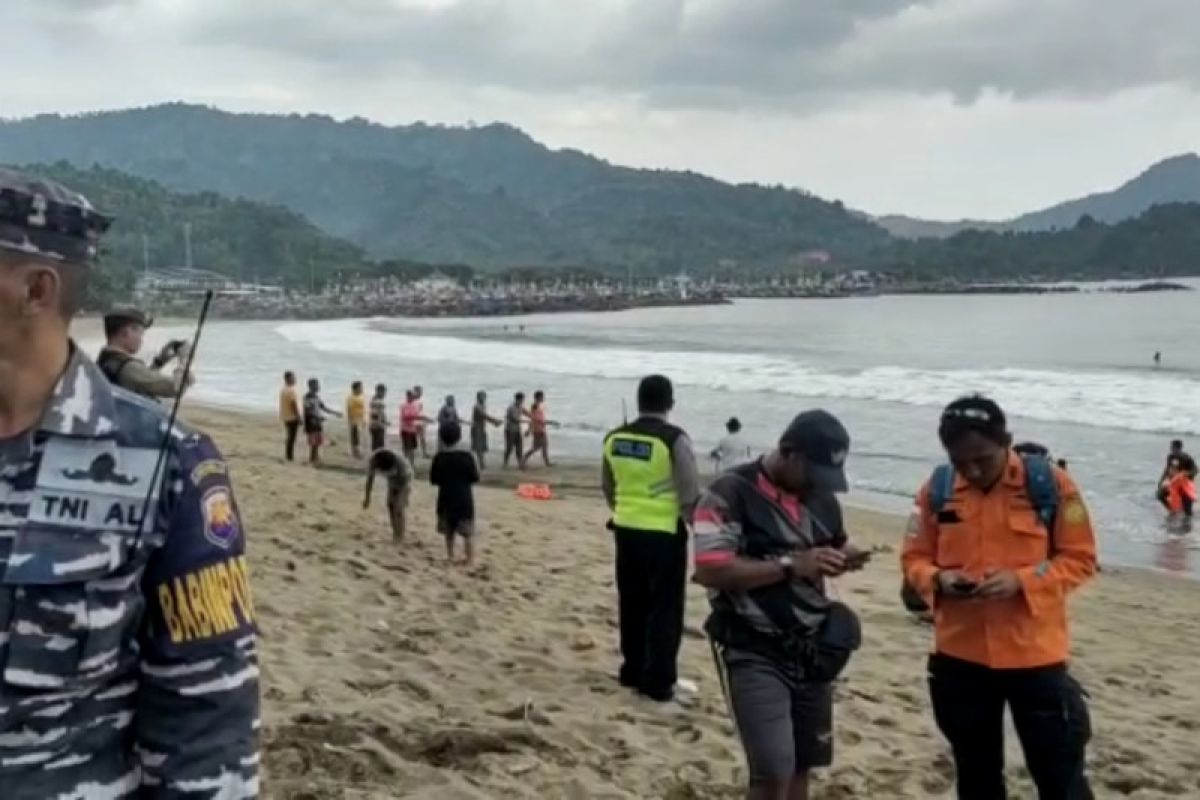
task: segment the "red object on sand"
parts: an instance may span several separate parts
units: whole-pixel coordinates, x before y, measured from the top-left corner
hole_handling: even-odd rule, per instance
[[[524,499],[537,500],[548,500],[552,499],[553,495],[551,488],[548,484],[522,483],[518,485],[516,492],[518,496]]]

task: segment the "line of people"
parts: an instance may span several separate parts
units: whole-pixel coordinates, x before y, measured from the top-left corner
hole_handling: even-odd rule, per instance
[[[668,421],[675,399],[669,379],[650,375],[638,387],[639,418],[607,435],[603,449],[603,486],[613,529],[622,662],[617,680],[651,701],[670,702],[681,698],[676,665],[683,628],[689,532],[693,538],[694,580],[708,590],[711,612],[706,625],[718,674],[747,758],[749,800],[802,800],[808,797],[810,770],[833,763],[833,684],[863,641],[859,620],[849,606],[828,597],[827,581],[867,567],[874,554],[851,543],[837,496],[849,489],[845,473],[851,437],[840,421],[823,410],[796,415],[767,455],[723,473],[702,491],[688,434]],[[1010,708],[1030,774],[1042,800],[1086,800],[1093,796],[1086,775],[1085,750],[1092,729],[1084,691],[1068,670],[1067,596],[1097,572],[1095,539],[1089,513],[1071,476],[1043,455],[1016,452],[1004,413],[994,401],[974,395],[953,401],[942,413],[937,434],[948,459],[919,490],[900,558],[906,580],[932,610],[935,634],[927,669],[933,717],[952,750],[961,800],[1004,799],[1004,708]]]
[[[526,394],[518,391],[501,419],[489,412],[487,392],[479,390],[469,418],[462,418],[454,395],[448,395],[434,418],[425,413],[423,386],[418,385],[405,391],[404,403],[400,406],[398,425],[400,445],[404,458],[415,468],[418,456],[429,460],[428,431],[430,425],[441,427],[452,423],[469,430],[469,450],[476,458],[480,470],[486,470],[490,444],[489,427],[503,427],[504,446],[503,465],[507,469],[514,460],[520,469],[526,469],[534,457],[540,454],[544,465],[552,468],[549,431],[561,425],[548,417],[545,391],[534,391],[532,406],[526,407]],[[295,461],[295,447],[300,431],[304,431],[309,448],[309,463],[319,465],[321,449],[332,442],[325,434],[328,417],[344,418],[347,422],[350,453],[356,461],[365,458],[364,441],[369,443],[369,454],[385,447],[392,421],[388,411],[388,387],[379,383],[368,401],[362,381],[353,382],[346,400],[344,412],[328,407],[321,397],[321,386],[318,379],[308,379],[306,395],[299,396],[295,372],[286,371],[278,399],[279,415],[285,431],[285,460]],[[526,437],[531,441],[528,450],[523,449]]]

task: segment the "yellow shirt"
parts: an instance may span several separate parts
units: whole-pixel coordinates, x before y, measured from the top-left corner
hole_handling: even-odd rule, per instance
[[[353,425],[360,425],[366,423],[366,399],[365,395],[358,395],[352,394],[348,396],[346,403],[346,413],[348,422]]]
[[[298,396],[294,387],[285,386],[280,392],[279,397],[279,411],[280,419],[286,423],[299,422],[298,403]]]

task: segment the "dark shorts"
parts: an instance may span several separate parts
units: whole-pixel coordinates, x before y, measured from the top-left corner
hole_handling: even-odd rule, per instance
[[[438,530],[443,536],[450,537],[457,535],[463,538],[472,538],[475,534],[475,529],[474,520],[467,519],[453,520],[446,517],[439,517],[438,522]]]
[[[722,678],[736,726],[745,751],[752,784],[789,778],[832,763],[833,753],[832,724],[832,685],[828,683],[811,683],[798,680],[798,668],[757,653],[726,648],[717,650],[718,666],[723,672]]]
[[[520,431],[506,431],[505,436],[506,450],[520,452],[522,448],[522,435]]]
[[[484,453],[488,452],[488,438],[486,429],[472,428],[471,433],[471,448],[474,453]]]
[[[534,432],[531,437],[532,439],[532,448],[536,450],[539,449],[545,449],[548,444],[548,436],[546,432]]]
[[[411,432],[401,432],[401,439],[403,451],[410,452],[416,451],[419,447],[419,443],[418,434]]]
[[[371,448],[372,452],[382,449],[386,446],[386,430],[383,428],[371,428],[369,432]]]
[[[324,443],[323,431],[310,431],[306,434],[308,443],[310,447],[321,447]]]

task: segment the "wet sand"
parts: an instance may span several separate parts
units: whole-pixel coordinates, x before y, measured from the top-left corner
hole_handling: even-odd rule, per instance
[[[700,683],[699,701],[690,711],[664,709],[638,699],[616,684],[616,626],[611,543],[595,470],[575,467],[530,474],[553,483],[556,499],[541,502],[518,499],[513,475],[489,474],[477,495],[483,557],[473,574],[447,564],[433,524],[433,491],[421,476],[410,511],[411,542],[398,547],[391,542],[381,496],[370,511],[362,511],[363,472],[344,454],[346,437],[335,420],[330,429],[338,440],[324,469],[282,463],[282,433],[271,420],[207,409],[186,409],[186,418],[214,434],[229,458],[245,522],[262,637],[266,796],[273,798],[567,798],[740,798],[743,764],[700,626],[707,610],[702,591],[691,586],[681,674]],[[1095,735],[1090,762],[1098,797],[1200,797],[1200,584],[1153,573],[1111,569],[1082,592],[1074,605],[1077,674],[1092,695]],[[896,553],[904,520],[853,509],[847,521],[857,540],[889,549],[865,573],[839,580],[834,590],[861,613],[867,640],[837,688],[836,764],[816,782],[815,798],[950,798],[953,769],[930,716],[922,669],[931,631],[909,619],[899,604]],[[1015,797],[1034,796],[1022,767],[1010,768]],[[1010,740],[1010,764],[1020,765],[1019,751]]]

